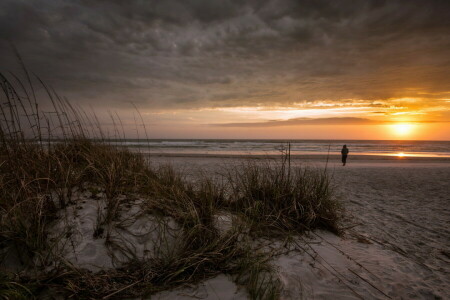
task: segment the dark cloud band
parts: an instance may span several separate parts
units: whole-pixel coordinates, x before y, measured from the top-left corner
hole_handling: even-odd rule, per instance
[[[286,0],[258,1],[205,0],[201,1],[141,1],[5,0],[0,3],[1,70],[15,69],[15,62],[6,42],[14,42],[29,67],[71,99],[81,104],[104,104],[117,108],[125,107],[130,100],[139,103],[142,108],[190,108],[263,105],[276,102],[281,105],[304,100],[385,99],[396,97],[413,97],[427,93],[450,92],[450,73],[450,30],[450,1],[316,1],[290,1]]]

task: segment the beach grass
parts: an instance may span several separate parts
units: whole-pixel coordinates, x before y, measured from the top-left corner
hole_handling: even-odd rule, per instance
[[[339,225],[342,209],[339,203],[334,198],[333,189],[329,175],[326,171],[317,169],[303,167],[293,168],[288,164],[286,155],[282,155],[280,160],[258,162],[252,161],[231,169],[227,173],[230,189],[229,205],[234,212],[245,216],[251,228],[257,235],[277,233],[281,231],[303,232],[314,229],[324,229],[339,234],[340,230]]]
[[[286,232],[298,233],[319,228],[339,233],[340,207],[333,194],[329,177],[325,171],[291,167],[288,156],[282,155],[280,163],[247,163],[228,170],[221,180],[214,180],[206,176],[200,176],[194,180],[187,180],[179,171],[168,165],[153,167],[146,156],[133,152],[120,144],[112,144],[97,118],[72,105],[37,78],[32,79],[24,67],[25,81],[1,73],[0,149],[0,290],[6,299],[35,296],[50,289],[57,290],[68,297],[89,298],[115,298],[146,295],[202,281],[222,273],[227,274],[240,286],[245,286],[250,299],[278,299],[282,287],[270,259],[274,255],[273,251],[255,247],[254,238]],[[67,228],[62,234],[48,238],[55,223],[62,218],[60,212],[78,204],[74,194],[87,190],[93,198],[106,203],[105,210],[98,210],[94,238],[105,237],[106,247],[120,249],[129,259],[116,268],[93,272],[77,266],[65,260],[61,241],[71,239],[71,229]],[[180,229],[175,242],[168,246],[166,227],[162,226],[156,245],[148,255],[141,257],[112,238],[111,231],[118,224],[123,208],[135,197],[142,199],[142,213],[157,216],[157,220],[173,219]],[[224,233],[214,222],[216,216],[224,211],[241,219]],[[34,81],[47,93],[51,106],[44,112],[40,109]],[[118,117],[112,116],[115,134],[125,136]],[[14,281],[6,270],[11,256],[16,260]],[[37,287],[32,293],[26,286]]]

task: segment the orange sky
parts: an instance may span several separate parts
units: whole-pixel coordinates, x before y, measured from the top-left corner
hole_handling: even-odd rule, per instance
[[[393,140],[450,140],[450,100],[445,98],[439,99],[398,98],[380,101],[349,100],[343,101],[317,101],[273,107],[268,106],[215,108],[149,111],[142,110],[142,115],[150,137],[155,138],[207,138],[214,139],[218,138],[241,139],[370,139]]]

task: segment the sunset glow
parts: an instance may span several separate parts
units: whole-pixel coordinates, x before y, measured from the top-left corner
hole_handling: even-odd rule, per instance
[[[393,129],[397,135],[401,136],[402,137],[412,134],[415,127],[415,125],[409,124],[394,124],[396,125],[392,125]]]

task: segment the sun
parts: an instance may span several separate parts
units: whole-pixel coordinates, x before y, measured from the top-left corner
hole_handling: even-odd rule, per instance
[[[406,136],[411,134],[412,133],[415,126],[411,124],[399,123],[401,124],[396,124],[392,125],[392,128],[396,135],[402,136]]]

